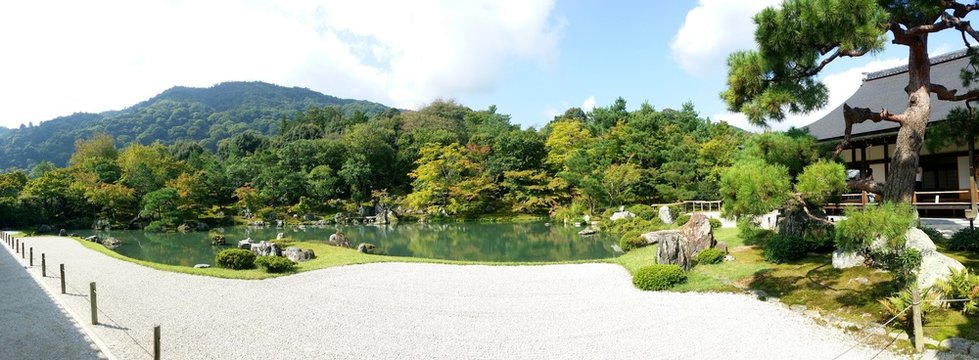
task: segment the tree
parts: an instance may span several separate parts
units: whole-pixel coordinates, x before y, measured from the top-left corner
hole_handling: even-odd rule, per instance
[[[417,162],[418,168],[409,175],[415,179],[412,184],[413,192],[407,196],[405,200],[408,205],[417,209],[426,209],[429,213],[468,214],[480,210],[487,199],[488,193],[496,187],[488,178],[478,163],[474,163],[468,158],[466,149],[457,143],[444,146],[437,144],[432,144],[421,148],[421,157]]]
[[[506,193],[503,198],[504,202],[510,206],[512,211],[524,213],[544,213],[558,205],[567,185],[562,179],[549,176],[546,172],[538,170],[517,170],[515,171],[505,171],[502,187],[506,189]]]
[[[614,164],[605,169],[601,178],[600,184],[606,195],[609,205],[621,205],[628,201],[632,200],[633,192],[635,186],[640,180],[641,175],[639,169],[635,164]]]
[[[755,16],[758,51],[738,51],[729,56],[728,88],[721,95],[730,110],[744,113],[754,124],[765,124],[767,120],[781,121],[787,112],[805,113],[824,106],[828,99],[826,87],[815,78],[828,64],[845,57],[857,57],[881,51],[890,32],[893,44],[907,47],[909,54],[908,62],[907,109],[898,115],[885,109],[878,111],[844,105],[845,136],[837,148],[837,154],[849,145],[849,135],[853,125],[868,121],[888,121],[900,124],[887,182],[884,187],[884,199],[908,203],[912,200],[915,174],[919,164],[918,155],[924,140],[931,107],[931,94],[944,101],[965,101],[979,99],[979,90],[958,94],[941,84],[931,84],[928,39],[931,34],[947,30],[960,32],[964,41],[968,38],[979,40],[979,31],[974,30],[965,18],[979,7],[975,4],[964,4],[954,1],[860,0],[787,0],[781,6],[766,8]]]
[[[157,222],[165,227],[171,227],[176,226],[182,216],[179,206],[180,198],[176,189],[165,187],[146,194],[143,198],[142,203],[142,216],[153,219]]]
[[[101,133],[93,136],[87,140],[76,140],[75,145],[75,151],[69,160],[69,164],[74,165],[79,165],[92,158],[99,158],[114,162],[118,155],[118,151],[115,147],[113,138],[109,135]]]

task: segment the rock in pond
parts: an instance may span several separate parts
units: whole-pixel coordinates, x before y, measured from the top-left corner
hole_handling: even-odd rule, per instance
[[[96,235],[92,235],[85,238],[84,240],[91,242],[101,243],[101,239]]]
[[[357,246],[357,250],[362,253],[369,254],[375,254],[379,253],[377,248],[374,244],[368,243],[361,243]]]
[[[587,228],[578,232],[578,235],[586,236],[588,235],[592,235],[598,232],[595,229],[591,228]]]

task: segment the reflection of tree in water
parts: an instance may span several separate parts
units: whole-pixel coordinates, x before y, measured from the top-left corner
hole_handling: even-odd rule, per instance
[[[537,224],[513,224],[452,223],[448,224],[396,224],[383,226],[363,225],[358,226],[290,228],[279,229],[268,228],[229,227],[224,230],[230,246],[235,246],[238,241],[250,237],[255,241],[273,240],[280,231],[294,241],[326,242],[331,234],[340,229],[354,245],[364,242],[373,243],[391,255],[479,261],[553,261],[602,258],[614,256],[609,245],[616,243],[613,235],[601,234],[591,237],[583,237],[576,234],[580,228]],[[123,255],[155,262],[187,266],[199,263],[213,263],[215,254],[226,247],[212,247],[208,232],[176,233],[146,233],[139,231],[113,231],[113,236],[123,240],[123,245],[115,250]]]

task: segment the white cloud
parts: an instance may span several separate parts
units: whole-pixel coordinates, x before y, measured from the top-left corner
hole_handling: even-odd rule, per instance
[[[673,58],[684,70],[692,74],[702,74],[709,71],[717,71],[725,68],[727,55],[734,50],[754,48],[754,35],[755,25],[751,17],[766,7],[780,4],[781,0],[699,0],[698,5],[688,12],[683,23],[678,30],[670,45]]]
[[[307,88],[342,97],[367,99],[410,109],[438,97],[452,97],[492,90],[508,62],[515,59],[547,64],[556,59],[563,20],[553,16],[554,0],[479,0],[471,1],[433,0],[393,2],[376,0],[365,1],[315,0],[257,2],[241,0],[189,1],[137,1],[111,0],[96,2],[8,2],[0,5],[0,32],[11,36],[0,37],[0,100],[0,126],[14,126],[79,111],[100,111],[128,106],[175,85],[206,86],[230,80],[257,80]]]
[[[596,101],[594,96],[590,96],[584,100],[581,106],[581,109],[586,112],[591,112],[594,108],[596,104]]]

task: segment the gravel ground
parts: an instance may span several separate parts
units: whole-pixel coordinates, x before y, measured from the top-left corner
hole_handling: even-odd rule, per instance
[[[104,357],[72,319],[32,277],[31,273],[27,272],[14,251],[0,242],[6,251],[0,249],[0,359],[96,359]]]
[[[618,265],[596,264],[534,266],[466,266],[390,263],[338,267],[261,281],[228,280],[159,271],[114,259],[86,249],[71,239],[52,237],[27,238],[26,242],[38,252],[48,253],[49,264],[66,263],[69,295],[60,295],[79,316],[88,317],[87,283],[97,281],[101,325],[82,325],[107,344],[108,351],[121,359],[146,359],[152,349],[152,326],[161,324],[163,359],[345,359],[364,358],[623,359],[832,359],[857,343],[839,330],[823,327],[781,306],[734,294],[686,294],[636,291],[627,272]],[[879,351],[860,345],[842,359],[869,359]],[[56,277],[42,280],[54,287],[60,286]],[[879,358],[895,358],[885,351]]]

